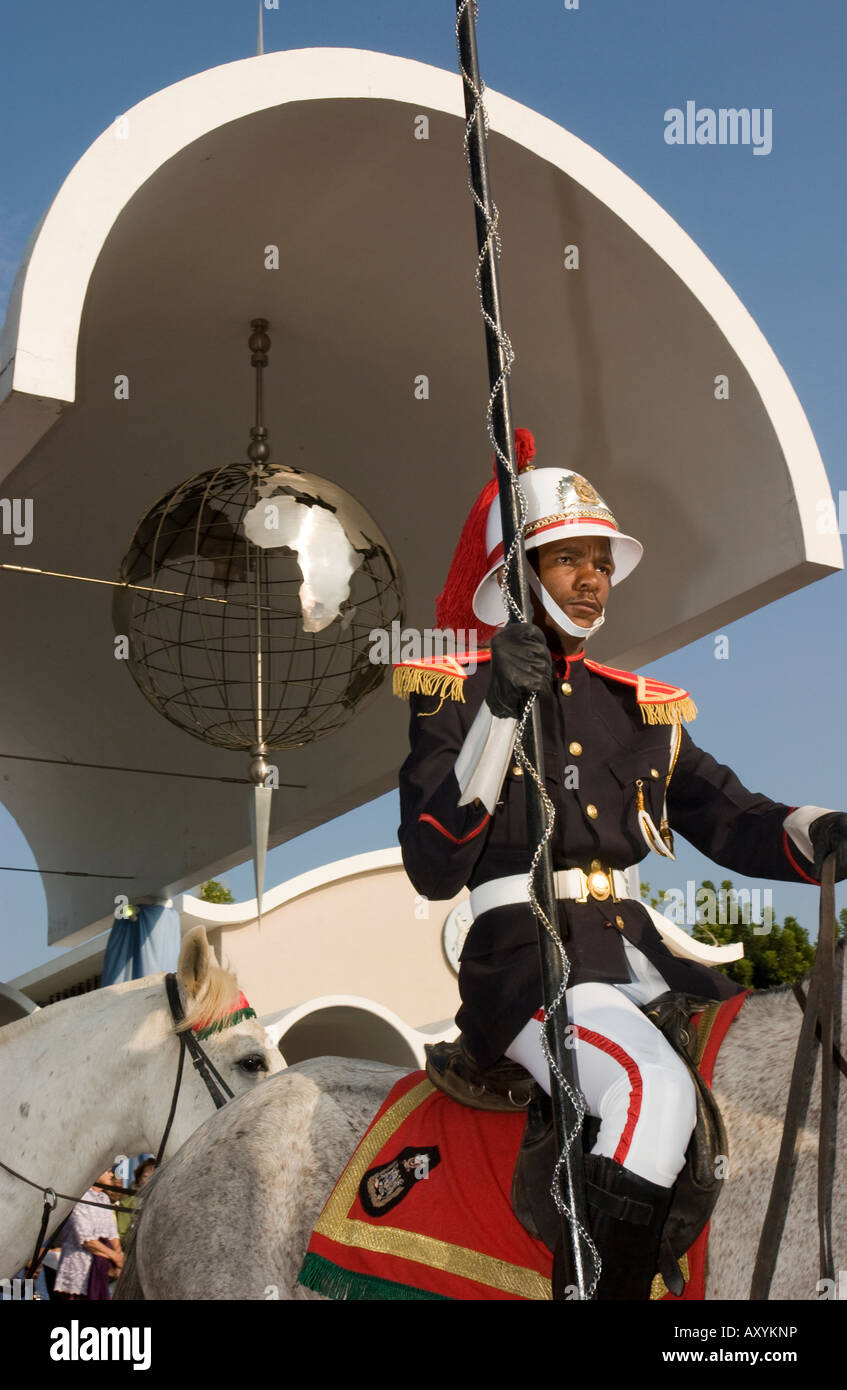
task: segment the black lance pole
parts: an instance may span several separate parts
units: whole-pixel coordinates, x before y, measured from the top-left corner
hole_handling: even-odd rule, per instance
[[[517,474],[508,374],[511,361],[502,329],[499,280],[492,230],[493,216],[475,28],[474,0],[457,0],[457,38],[467,120],[467,149],[474,202],[479,260],[480,288],[485,326],[493,430],[497,446],[497,471],[505,557],[514,548],[514,565],[507,564],[507,580],[512,601],[531,622],[532,609],[523,544],[514,547],[515,535],[521,530],[520,508],[513,480]],[[556,1143],[560,1155],[558,1173],[567,1207],[580,1227],[587,1229],[579,1125],[581,1121],[561,1079],[575,1092],[574,1067],[560,1021],[567,1020],[563,1009],[553,1013],[547,1032],[547,1042],[559,1076],[551,1069],[551,1094]],[[539,846],[533,879],[536,900],[548,923],[558,930],[558,915],[547,819],[540,789],[531,775],[524,778],[530,844]],[[544,1006],[548,1011],[561,992],[563,979],[561,950],[539,919],[538,928]],[[577,1225],[562,1215],[565,1284],[576,1288],[580,1299],[586,1298],[582,1247]],[[524,751],[543,788],[544,780],[540,711],[535,700],[524,733]],[[509,621],[519,621],[517,612],[509,611]],[[569,1131],[575,1132],[571,1145],[567,1144]],[[511,474],[501,455],[508,456]]]

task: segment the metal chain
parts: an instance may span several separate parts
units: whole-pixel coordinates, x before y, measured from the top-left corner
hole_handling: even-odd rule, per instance
[[[555,824],[555,809],[536,768],[527,755],[523,741],[526,725],[537,697],[533,692],[528,698],[516,731],[515,750],[517,761],[531,777],[540,793],[545,815],[545,829],[531,860],[528,885],[529,899],[533,912],[556,947],[562,967],[562,981],[554,999],[545,1011],[541,1034],[543,1053],[550,1069],[569,1098],[575,1114],[574,1125],[564,1137],[564,1146],[555,1163],[550,1193],[560,1215],[564,1216],[589,1248],[594,1268],[594,1277],[585,1295],[590,1300],[599,1282],[602,1267],[599,1254],[590,1233],[564,1200],[561,1191],[561,1172],[587,1112],[587,1104],[581,1093],[570,1085],[556,1063],[550,1047],[549,1036],[555,1028],[556,1015],[564,1008],[570,963],[561,938],[548,919],[536,895],[534,884],[535,872],[545,846],[551,839]],[[509,458],[498,445],[493,426],[494,403],[508,382],[516,355],[506,331],[486,311],[482,283],[482,268],[489,256],[500,260],[499,210],[492,197],[490,212],[478,195],[469,176],[468,188],[486,223],[486,240],[475,265],[475,280],[482,317],[497,339],[503,355],[504,366],[489,395],[486,412],[488,437],[497,457],[506,468],[519,504],[520,520],[509,548],[505,554],[500,586],[505,605],[522,623],[528,619],[510,591],[509,580],[519,548],[523,543],[527,512],[527,502]],[[487,135],[490,122],[484,100],[485,82],[481,78],[478,87],[461,62],[460,27],[468,4],[473,4],[474,21],[478,16],[478,0],[464,0],[457,11],[456,36],[461,77],[474,99],[473,110],[465,125],[463,145],[467,165],[471,169],[470,144],[471,132],[481,117]]]
[[[560,935],[549,921],[536,895],[534,884],[535,872],[545,845],[551,839],[555,823],[555,809],[535,767],[527,756],[523,743],[523,733],[536,697],[533,693],[528,700],[518,726],[515,747],[518,761],[533,780],[539,792],[545,812],[545,831],[536,848],[531,862],[528,886],[530,902],[536,918],[540,919],[560,958],[562,979],[557,993],[545,1011],[541,1034],[542,1050],[551,1073],[555,1076],[574,1109],[574,1124],[564,1137],[564,1145],[555,1162],[550,1192],[557,1209],[578,1232],[590,1251],[594,1273],[586,1294],[587,1300],[592,1298],[602,1271],[602,1262],[589,1230],[576,1217],[561,1195],[561,1173],[567,1157],[581,1129],[588,1106],[581,1092],[571,1086],[554,1059],[549,1038],[555,1028],[556,1015],[564,1009],[564,1020],[567,1025],[565,998],[571,966]]]

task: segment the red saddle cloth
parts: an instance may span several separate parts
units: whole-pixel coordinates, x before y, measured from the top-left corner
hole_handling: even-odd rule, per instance
[[[330,1196],[315,1227],[299,1277],[301,1284],[334,1299],[550,1300],[553,1257],[545,1245],[528,1234],[514,1216],[511,1205],[512,1177],[525,1126],[525,1115],[477,1111],[461,1105],[434,1088],[422,1070],[401,1079],[385,1100]],[[747,994],[740,994],[697,1014],[699,1071],[710,1086],[719,1046]],[[686,1282],[682,1300],[704,1298],[707,1225],[680,1265]],[[673,1299],[657,1275],[651,1297]]]

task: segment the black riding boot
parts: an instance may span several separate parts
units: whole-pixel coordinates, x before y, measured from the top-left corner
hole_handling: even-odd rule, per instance
[[[603,1155],[587,1154],[584,1159],[585,1187],[590,1231],[602,1262],[602,1270],[595,1297],[599,1301],[622,1300],[648,1300],[658,1265],[658,1253],[663,1226],[670,1206],[673,1189],[660,1186],[626,1169],[614,1160]],[[586,1261],[588,1278],[592,1274],[590,1256]]]

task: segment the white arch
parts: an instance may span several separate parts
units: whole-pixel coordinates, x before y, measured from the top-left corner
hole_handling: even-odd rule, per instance
[[[431,1032],[412,1028],[394,1012],[375,1001],[356,995],[330,994],[316,997],[302,1004],[265,1016],[259,1019],[289,1064],[309,1056],[330,1055],[361,1056],[384,1062],[422,1068],[425,1064],[424,1044],[443,1038],[455,1038],[458,1031],[453,1024]],[[286,1038],[292,1038],[299,1033],[298,1049],[289,1056],[285,1046]],[[347,1049],[358,1045],[365,1047],[365,1052]]]
[[[344,98],[393,101],[440,111],[464,120],[460,82],[455,74],[414,61],[369,51],[328,48],[273,53],[220,66],[181,81],[141,101],[99,137],[71,171],[34,234],[15,281],[0,344],[0,427],[15,458],[4,461],[7,472],[39,439],[61,411],[61,403],[75,400],[77,348],[84,297],[94,266],[115,221],[134,194],[159,167],[188,144],[216,128],[262,110],[293,102]],[[565,172],[605,204],[667,263],[711,316],[750,374],[774,428],[794,484],[807,557],[836,568],[843,568],[840,538],[817,532],[818,502],[832,495],[811,429],[787,375],[758,327],[726,281],[681,227],[638,185],[595,150],[547,118],[489,89],[486,98],[492,128]]]
[[[375,851],[368,851],[328,863],[286,880],[263,894],[262,911],[265,918],[275,909],[318,888],[352,877],[356,877],[379,870],[402,867],[402,852],[399,846]],[[258,904],[255,898],[229,904],[210,903],[185,893],[177,902],[185,931],[196,922],[211,926],[231,927],[254,921],[258,915]]]

